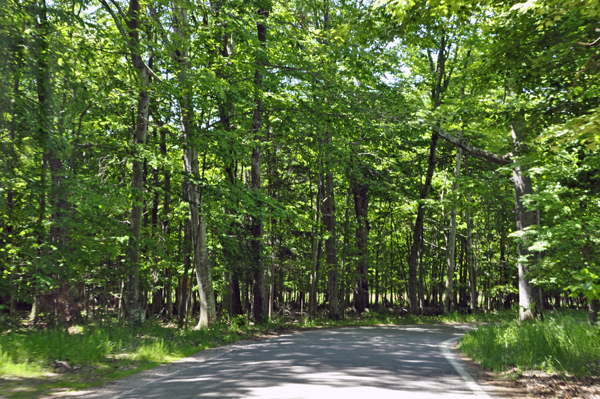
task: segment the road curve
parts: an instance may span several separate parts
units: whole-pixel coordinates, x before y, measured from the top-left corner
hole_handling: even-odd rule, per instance
[[[115,396],[119,399],[180,398],[312,398],[345,398],[377,399],[396,398],[481,398],[484,393],[473,388],[473,384],[468,385],[444,355],[442,348],[444,342],[462,335],[471,327],[467,325],[414,325],[410,326],[374,326],[306,331],[277,337],[239,348],[201,363],[193,363],[187,368]]]

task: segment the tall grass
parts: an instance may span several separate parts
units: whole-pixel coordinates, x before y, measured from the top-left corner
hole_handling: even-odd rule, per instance
[[[592,325],[570,315],[564,315],[548,316],[545,321],[519,323],[515,321],[502,323],[498,325],[481,325],[475,330],[470,332],[462,339],[459,347],[466,354],[486,367],[498,371],[505,371],[515,367],[522,369],[539,369],[551,372],[564,372],[582,376],[592,371],[597,366],[600,359],[600,329],[598,325]]]
[[[90,328],[82,327],[79,332],[72,333],[62,330],[32,331],[0,334],[0,377],[4,375],[21,376],[40,376],[44,370],[51,371],[51,364],[56,361],[66,362],[71,367],[83,367],[88,366],[96,368],[114,367],[120,364],[145,363],[161,363],[177,359],[207,348],[230,342],[239,339],[239,333],[229,330],[227,326],[219,324],[208,330],[197,331],[189,330],[177,330],[159,325],[149,323],[139,328],[134,328],[118,325],[107,327],[98,326]]]

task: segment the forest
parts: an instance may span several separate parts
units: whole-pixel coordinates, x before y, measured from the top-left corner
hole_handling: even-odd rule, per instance
[[[205,329],[219,320],[240,317],[260,323],[300,311],[311,319],[321,314],[334,320],[383,308],[418,315],[518,308],[519,320],[535,319],[546,309],[565,307],[587,310],[595,322],[600,298],[600,130],[600,17],[598,0],[376,0],[170,0],[7,0],[0,2],[0,314],[23,315],[34,325],[68,325],[113,316],[135,326],[152,317]]]

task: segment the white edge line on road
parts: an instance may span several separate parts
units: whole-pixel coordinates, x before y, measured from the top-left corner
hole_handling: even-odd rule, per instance
[[[456,355],[450,351],[450,345],[462,337],[455,337],[445,341],[441,345],[441,350],[443,355],[464,380],[466,384],[473,393],[477,396],[481,398],[488,399],[492,399],[485,391],[481,386],[477,384],[470,374],[466,371],[456,359]]]

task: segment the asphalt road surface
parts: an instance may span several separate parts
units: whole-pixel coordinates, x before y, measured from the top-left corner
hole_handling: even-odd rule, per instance
[[[371,399],[404,398],[480,398],[486,395],[469,385],[444,355],[442,348],[445,341],[462,335],[471,327],[464,325],[429,325],[425,326],[389,326],[359,327],[308,331],[285,335],[246,346],[221,355],[205,362],[196,364],[132,390],[118,395],[118,399],[167,398],[305,398],[348,399],[352,398]]]

